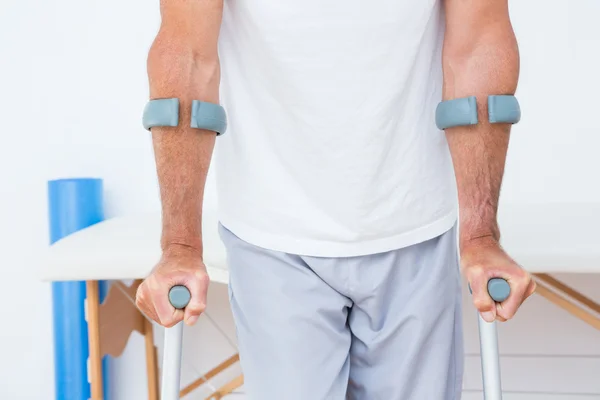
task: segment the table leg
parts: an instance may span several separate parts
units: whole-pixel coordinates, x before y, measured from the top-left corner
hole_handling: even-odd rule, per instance
[[[574,289],[568,286],[547,274],[533,274],[537,284],[536,293],[544,297],[549,301],[562,308],[571,314],[597,329],[600,330],[600,318],[595,314],[600,314],[600,305],[580,293]]]
[[[103,400],[102,356],[100,348],[100,334],[99,313],[100,297],[98,281],[86,281],[86,301],[88,329],[89,351],[89,365],[91,381],[91,400]]]
[[[148,400],[159,400],[158,370],[157,355],[156,348],[154,344],[153,329],[152,323],[148,320],[144,318],[144,334],[146,358],[147,381],[148,387]]]
[[[232,356],[221,363],[211,370],[182,389],[180,393],[180,397],[183,397],[201,386],[209,380],[216,376],[220,373],[234,364],[239,361],[239,354],[236,353]]]
[[[240,375],[235,378],[223,386],[205,400],[220,400],[225,396],[231,393],[236,389],[243,385],[244,381],[243,375]]]

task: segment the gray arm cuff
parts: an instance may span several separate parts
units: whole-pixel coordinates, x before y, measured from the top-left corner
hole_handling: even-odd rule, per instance
[[[142,122],[145,129],[149,131],[152,127],[159,126],[163,126],[174,127],[178,125],[179,111],[179,99],[175,98],[171,98],[167,99],[158,99],[149,101],[146,105],[143,114]]]
[[[436,124],[438,128],[442,130],[453,127],[475,125],[478,123],[478,118],[476,98],[473,96],[469,97],[456,99],[440,102],[436,110]],[[488,108],[489,122],[493,124],[502,123],[516,124],[520,121],[521,113],[519,103],[515,96],[509,95],[490,95],[488,98]]]
[[[444,101],[439,103],[436,110],[436,124],[438,128],[442,130],[448,128],[460,126],[475,125],[478,123],[478,118],[476,98],[474,95],[470,97],[462,98]]]
[[[226,132],[227,126],[226,114],[223,107],[217,104],[193,100],[192,105],[191,121],[190,123],[192,128],[211,130],[220,135]]]

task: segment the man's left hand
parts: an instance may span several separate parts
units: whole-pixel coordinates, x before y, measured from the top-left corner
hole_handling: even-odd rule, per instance
[[[497,240],[491,237],[485,237],[472,240],[463,244],[461,251],[461,270],[471,286],[473,302],[485,321],[490,322],[495,320],[504,321],[511,319],[524,301],[533,294],[536,288],[536,284],[529,273],[522,268],[502,249]],[[488,281],[493,278],[503,278],[509,283],[511,291],[509,297],[501,303],[495,303],[489,295],[487,287]]]

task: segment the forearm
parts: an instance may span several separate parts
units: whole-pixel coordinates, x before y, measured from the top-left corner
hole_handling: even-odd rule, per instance
[[[470,38],[453,36],[446,39],[443,61],[444,71],[444,100],[473,96],[477,97],[479,123],[473,126],[450,128],[446,132],[456,175],[460,212],[460,234],[461,248],[471,240],[488,236],[498,241],[500,235],[496,219],[498,203],[511,127],[509,124],[492,124],[488,123],[487,100],[488,95],[515,94],[519,72],[519,55],[516,40],[508,19],[500,19],[495,21],[489,21],[481,33]]]
[[[162,232],[161,244],[164,250],[174,244],[202,250],[201,224],[204,187],[216,136],[214,132],[190,128],[191,103],[193,99],[219,104],[219,65],[216,48],[216,34],[220,20],[220,12],[217,8],[213,14],[218,14],[218,22],[208,21],[197,21],[200,27],[188,27],[186,21],[176,17],[165,18],[163,14],[163,24],[150,50],[148,58],[148,73],[151,99],[168,98],[178,98],[180,102],[179,126],[175,127],[152,127],[152,136],[162,207]],[[202,41],[198,42],[198,36]]]

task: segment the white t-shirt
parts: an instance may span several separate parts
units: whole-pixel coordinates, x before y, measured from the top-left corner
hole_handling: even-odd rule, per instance
[[[331,257],[356,256],[383,252],[411,245],[438,236],[453,226],[457,216],[456,188],[450,155],[444,133],[435,127],[435,108],[442,97],[441,53],[444,28],[442,3],[437,0],[235,0],[226,1],[219,46],[221,65],[221,101],[228,114],[228,132],[217,139],[216,162],[217,190],[220,222],[243,240],[260,247],[300,255]]]

